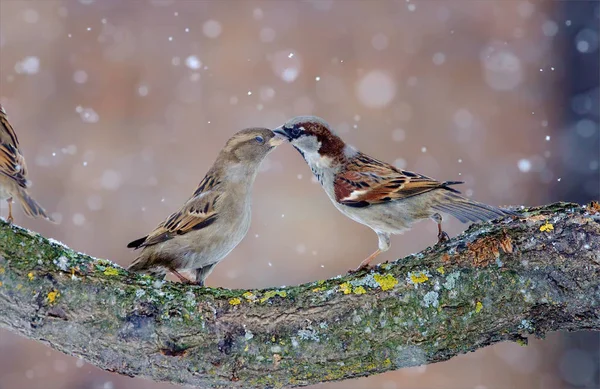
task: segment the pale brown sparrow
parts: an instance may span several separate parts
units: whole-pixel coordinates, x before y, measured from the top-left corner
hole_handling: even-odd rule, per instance
[[[200,183],[191,198],[178,210],[161,223],[147,236],[129,243],[127,247],[143,250],[129,267],[131,271],[156,275],[164,277],[167,271],[172,271],[182,282],[193,283],[178,272],[182,270],[195,271],[195,283],[203,286],[205,280],[215,266],[235,248],[245,236],[250,226],[251,218],[251,191],[261,163],[268,154],[285,139],[264,128],[250,128],[238,132],[229,140],[219,154],[214,164]]]
[[[378,249],[361,263],[357,270],[368,267],[370,262],[381,253],[389,250],[391,234],[398,234],[410,228],[414,221],[431,218],[438,224],[438,243],[448,239],[448,235],[441,228],[442,217],[439,212],[450,214],[463,222],[485,221],[512,214],[512,212],[470,200],[462,196],[450,186],[463,183],[458,181],[441,182],[423,175],[400,169],[362,153],[346,143],[338,136],[333,133],[328,123],[320,118],[312,116],[295,117],[273,131],[286,137],[296,149],[300,152],[336,208],[351,219],[367,226],[376,232],[379,242]]]
[[[27,175],[27,168],[25,160],[19,149],[19,142],[16,134],[8,119],[5,109],[0,104],[0,199],[8,202],[9,211],[8,218],[9,223],[13,223],[12,207],[13,199],[17,199],[21,205],[25,214],[30,217],[37,218],[44,218],[52,222],[55,222],[46,212],[28,193],[27,189],[30,185]]]

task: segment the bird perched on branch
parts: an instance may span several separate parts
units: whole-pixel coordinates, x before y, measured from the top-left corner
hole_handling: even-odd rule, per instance
[[[229,140],[219,154],[214,164],[200,183],[191,198],[178,210],[161,223],[147,236],[129,243],[127,247],[142,250],[141,254],[128,268],[132,271],[165,277],[167,271],[172,271],[183,283],[194,283],[179,273],[183,270],[195,271],[195,283],[203,286],[206,278],[217,264],[237,246],[247,233],[251,220],[251,190],[262,161],[274,148],[286,140],[267,129],[261,128],[250,128],[238,132]]]
[[[13,199],[17,199],[20,203],[26,215],[33,218],[44,218],[52,222],[55,222],[46,212],[28,193],[27,189],[30,185],[27,175],[27,168],[25,160],[19,149],[19,142],[16,134],[8,119],[5,109],[0,104],[0,200],[7,200],[9,209],[8,220],[9,224],[13,222],[12,207]]]
[[[462,196],[453,186],[463,182],[455,181],[441,182],[423,175],[400,169],[362,153],[346,143],[338,136],[333,133],[329,124],[320,118],[312,116],[301,116],[290,120],[280,127],[273,129],[275,133],[285,136],[304,158],[330,199],[339,211],[353,220],[369,227],[376,232],[379,241],[378,249],[363,261],[355,271],[367,268],[372,260],[390,248],[390,236],[408,230],[415,221],[431,218],[438,224],[438,243],[448,239],[448,235],[441,228],[442,217],[439,212],[450,214],[462,222],[491,220],[511,213],[511,212],[470,200]]]

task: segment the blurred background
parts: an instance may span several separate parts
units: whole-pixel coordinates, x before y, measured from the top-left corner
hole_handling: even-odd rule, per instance
[[[514,204],[535,205],[562,200],[582,203],[599,198],[599,3],[595,1],[447,0],[441,1],[401,0],[225,1],[177,0],[0,0],[0,100],[19,136],[33,183],[32,194],[61,223],[57,226],[27,218],[16,208],[16,223],[63,242],[77,250],[126,265],[136,257],[125,245],[150,231],[189,197],[230,135],[247,126],[275,127],[294,115],[314,114],[325,118],[343,138],[365,152],[402,167],[444,180],[464,180],[463,194],[494,205]],[[330,203],[298,153],[284,144],[265,161],[254,189],[253,225],[247,237],[207,279],[207,286],[254,288],[295,284],[335,276],[356,265],[376,248],[377,240],[372,231],[344,217]],[[514,389],[599,388],[599,334],[551,334],[546,340],[533,340],[527,348],[506,342],[438,364],[407,369],[368,378],[311,387],[317,389],[367,388]],[[0,389],[165,389],[177,386],[114,375],[0,329]],[[435,223],[423,223],[404,235],[393,237],[391,250],[377,259],[383,261],[397,259],[436,243]],[[455,236],[466,227],[450,220],[446,231]]]

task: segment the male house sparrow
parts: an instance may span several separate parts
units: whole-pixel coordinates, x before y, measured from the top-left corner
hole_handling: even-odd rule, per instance
[[[249,229],[251,220],[251,190],[262,161],[273,149],[285,140],[266,128],[250,128],[239,132],[229,139],[214,163],[189,200],[178,210],[161,223],[147,236],[129,243],[127,247],[137,249],[141,248],[142,252],[129,267],[130,271],[152,274],[164,277],[167,271],[172,271],[183,283],[193,283],[180,274],[180,270],[195,270],[195,283],[202,285],[216,264],[240,243]]]
[[[448,239],[448,235],[441,228],[442,216],[437,212],[445,212],[464,222],[489,220],[512,213],[494,207],[473,201],[463,197],[451,186],[463,182],[453,181],[441,182],[417,173],[401,170],[367,155],[344,143],[342,139],[333,133],[328,123],[321,118],[310,116],[300,116],[290,120],[280,127],[273,129],[275,133],[285,136],[303,157],[337,209],[353,220],[369,227],[376,232],[379,240],[378,249],[361,263],[356,271],[367,268],[372,260],[390,247],[390,234],[398,234],[411,227],[413,222],[423,219],[432,218],[438,225],[438,243]]]
[[[8,222],[12,223],[14,219],[12,215],[12,206],[13,198],[19,200],[26,215],[35,218],[44,218],[50,221],[55,222],[38,203],[28,195],[27,189],[30,184],[27,178],[27,169],[24,157],[19,150],[19,142],[16,134],[8,119],[6,112],[0,104],[0,200],[7,200],[9,209]]]

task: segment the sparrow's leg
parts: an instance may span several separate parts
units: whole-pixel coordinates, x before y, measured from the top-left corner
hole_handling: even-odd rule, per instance
[[[198,269],[196,269],[196,284],[203,287],[204,286],[204,282],[205,280],[212,271],[214,268],[216,264],[212,264]]]
[[[379,247],[377,250],[364,260],[361,263],[358,268],[350,271],[351,272],[358,272],[365,269],[368,269],[370,262],[374,259],[380,254],[388,250],[390,246],[390,235],[386,233],[378,232],[377,233],[379,241]]]
[[[191,285],[195,283],[179,273],[179,272],[174,269],[169,269],[182,283]]]
[[[13,200],[12,197],[7,199],[9,213],[7,221],[8,219],[9,224],[12,224],[14,219],[13,220],[12,211],[12,204]]]
[[[431,216],[431,219],[437,223],[438,227],[438,240],[437,244],[440,244],[450,239],[448,234],[442,230],[442,225],[441,227],[442,220],[442,216],[438,213],[436,213]]]

